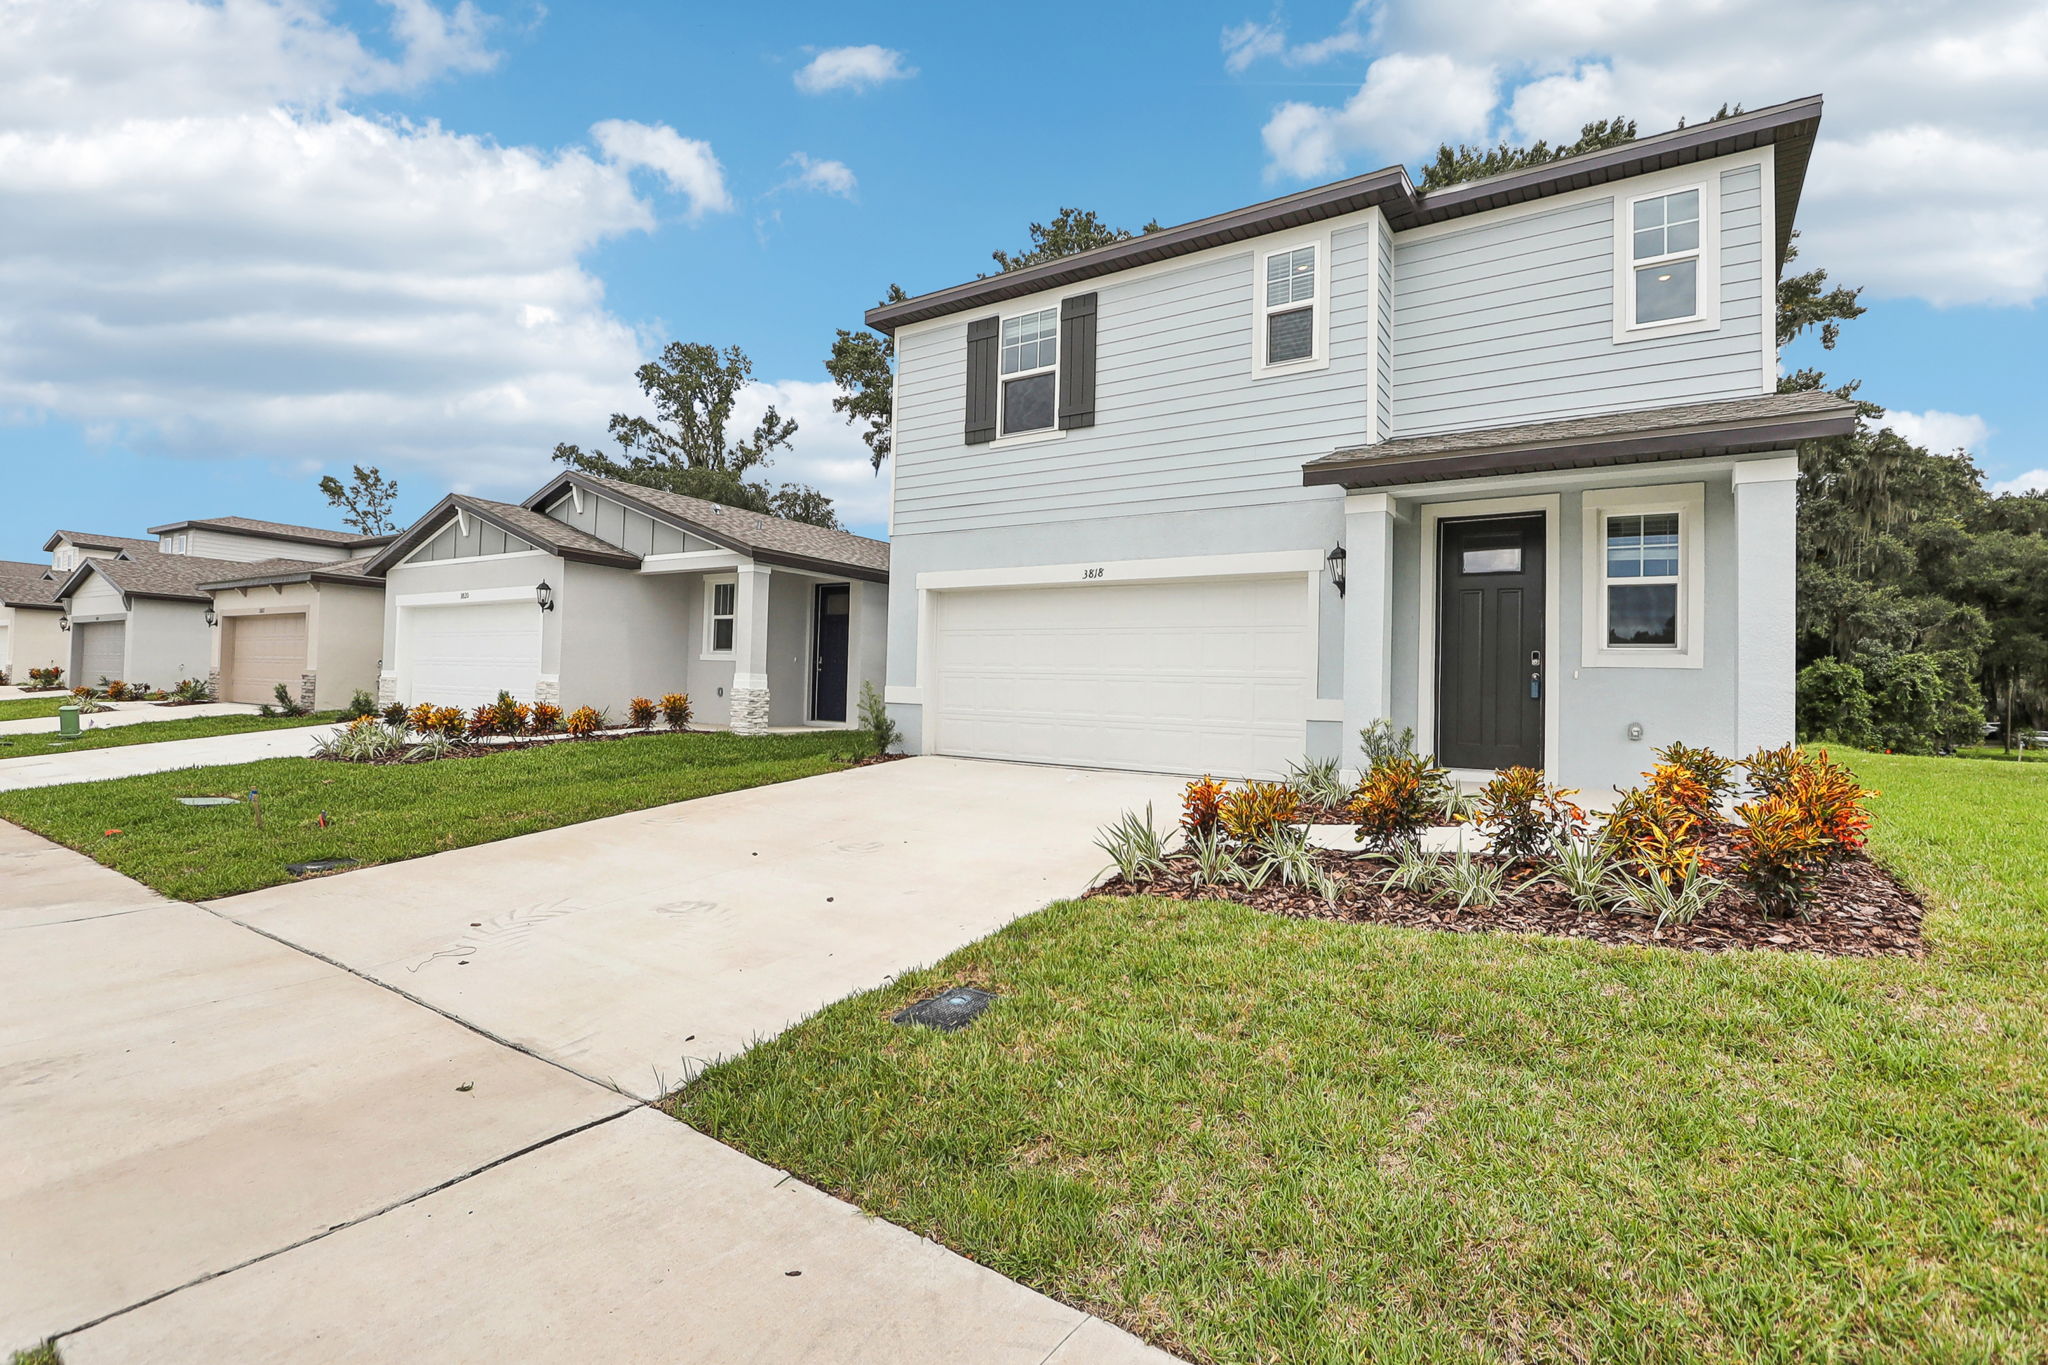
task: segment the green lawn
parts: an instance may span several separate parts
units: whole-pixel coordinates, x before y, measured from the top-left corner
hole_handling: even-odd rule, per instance
[[[54,731],[0,735],[0,761],[93,749],[207,737],[254,731],[337,723],[343,714],[337,711],[294,716],[239,715],[179,718],[176,708],[155,713],[166,718],[108,728],[93,728],[92,717],[82,718],[83,732],[77,739],[64,740]]]
[[[1927,962],[1616,949],[1573,940],[1458,935],[1280,919],[1230,904],[1149,900],[1061,902],[884,989],[854,997],[703,1076],[669,1103],[684,1121],[1011,1276],[1201,1362],[2018,1360],[2048,1357],[2048,778],[2043,768],[1850,754],[1858,773],[1881,791],[1878,852],[1931,897]],[[889,1024],[891,1011],[957,982],[985,985],[1003,998],[967,1031],[948,1036]]]
[[[567,742],[475,758],[399,765],[360,765],[287,758],[0,794],[0,816],[74,848],[176,899],[216,898],[290,880],[287,863],[344,856],[369,864],[409,858],[690,798],[816,774],[834,768],[860,741],[843,731],[739,738],[724,733],[647,736],[616,740]],[[257,830],[248,805],[188,809],[172,800],[176,795],[237,794],[259,790],[264,826]]]
[[[48,717],[55,717],[60,703],[70,700],[70,693],[51,693],[45,696],[0,700],[0,721],[9,721]]]

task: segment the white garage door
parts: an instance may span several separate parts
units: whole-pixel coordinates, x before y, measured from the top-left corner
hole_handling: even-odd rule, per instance
[[[1246,776],[1278,774],[1304,754],[1304,721],[1314,685],[1311,595],[1302,576],[947,592],[936,597],[934,748],[956,755],[1164,772]]]
[[[98,685],[102,679],[132,681],[122,678],[125,653],[125,621],[112,621],[77,625],[74,632],[79,636],[78,648],[80,661],[76,676],[68,685]]]
[[[534,700],[541,659],[541,613],[530,598],[524,601],[401,608],[400,696],[409,704],[421,702],[468,707],[493,701],[501,689],[524,701]]]
[[[0,671],[7,671],[11,680],[16,673],[21,675],[17,681],[21,683],[27,683],[26,669],[12,665],[9,648],[10,628],[9,623],[0,622]]]
[[[289,698],[298,699],[307,658],[307,627],[304,613],[272,615],[234,616],[223,618],[222,627],[228,631],[225,653],[229,673],[222,681],[223,700],[245,703],[266,703],[275,701],[276,689],[282,683]]]

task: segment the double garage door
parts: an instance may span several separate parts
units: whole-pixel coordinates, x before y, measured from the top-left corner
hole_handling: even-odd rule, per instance
[[[401,607],[400,673],[404,702],[470,707],[494,701],[501,689],[524,701],[534,700],[541,664],[541,616],[529,596],[520,601]]]
[[[935,595],[932,655],[936,698],[928,713],[934,751],[955,755],[1095,767],[1239,777],[1276,775],[1304,755],[1305,720],[1314,689],[1312,596],[1302,575],[943,592]]]
[[[281,684],[290,698],[298,699],[307,661],[307,617],[302,613],[226,616],[221,623],[228,636],[223,642],[223,676],[220,689],[225,700],[244,703],[265,703],[275,701],[276,690]]]

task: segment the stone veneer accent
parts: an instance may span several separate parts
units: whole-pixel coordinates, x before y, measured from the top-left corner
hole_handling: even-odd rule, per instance
[[[301,675],[298,697],[299,704],[309,711],[314,708],[317,691],[317,672],[306,672]]]
[[[755,689],[733,688],[730,693],[730,730],[737,734],[764,734],[769,724],[770,694],[767,688]]]
[[[535,703],[560,705],[561,691],[558,679],[542,678],[535,683]]]
[[[215,669],[209,672],[207,676],[207,687],[208,695],[211,700],[217,701],[221,699],[220,683],[221,677],[219,670]]]
[[[377,698],[380,709],[396,704],[396,686],[397,680],[395,674],[380,674],[377,692]]]

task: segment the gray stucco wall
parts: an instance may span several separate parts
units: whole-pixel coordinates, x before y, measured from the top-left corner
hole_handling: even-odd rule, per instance
[[[317,584],[315,624],[309,643],[309,666],[316,674],[315,708],[339,709],[360,689],[376,697],[382,656],[384,601],[382,585],[358,587],[335,584]]]
[[[6,608],[0,610],[9,622],[6,638],[8,656],[5,662],[10,675],[17,684],[26,683],[29,669],[58,666],[69,669],[67,635],[58,625],[62,612],[31,608]]]
[[[693,575],[650,575],[608,566],[569,562],[553,616],[560,618],[559,668],[562,702],[566,709],[589,704],[623,720],[627,701],[638,695],[654,699],[673,691],[691,691],[692,662],[687,644],[685,597],[697,581]]]
[[[213,634],[204,621],[205,604],[137,598],[132,600],[127,629],[126,681],[167,689],[181,680],[206,677],[210,667]]]

